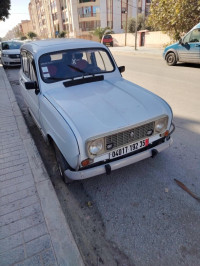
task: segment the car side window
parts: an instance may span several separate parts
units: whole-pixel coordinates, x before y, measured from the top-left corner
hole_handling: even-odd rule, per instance
[[[29,78],[30,76],[29,65],[28,56],[27,58],[27,54],[24,50],[22,53],[21,51],[21,62],[23,73]]]
[[[31,81],[36,81],[37,83],[37,77],[35,69],[33,60],[32,55],[28,54],[27,52],[23,51],[21,54],[22,69],[24,73]]]
[[[194,29],[191,33],[190,37],[189,42],[200,42],[200,29]]]
[[[191,34],[191,32],[189,32],[184,38],[184,43],[189,43],[190,38]]]

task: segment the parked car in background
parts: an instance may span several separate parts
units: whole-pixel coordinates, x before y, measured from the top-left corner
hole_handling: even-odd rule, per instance
[[[4,67],[14,66],[18,66],[21,64],[20,57],[20,48],[23,43],[24,42],[16,41],[3,41],[2,43],[1,41],[0,49],[1,57],[1,61]]]
[[[179,42],[173,44],[166,47],[164,51],[163,56],[169,66],[175,66],[177,62],[196,63],[200,63],[200,23],[199,23],[188,32],[183,38],[179,40]]]
[[[113,48],[113,39],[112,35],[108,34],[109,35],[104,35],[102,38],[102,43],[107,46],[112,46]]]
[[[171,108],[165,101],[149,91],[124,79],[121,74],[125,70],[124,66],[117,66],[109,49],[102,44],[90,41],[74,39],[56,39],[31,42],[24,44],[21,48],[21,56],[20,83],[23,96],[34,119],[46,141],[54,146],[58,165],[61,175],[66,182],[88,178],[104,173],[109,174],[114,170],[139,161],[149,157],[153,157],[171,145],[172,141],[171,135],[174,127],[172,121],[173,116]]]

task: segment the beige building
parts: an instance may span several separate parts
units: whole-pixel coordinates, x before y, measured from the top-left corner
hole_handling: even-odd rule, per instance
[[[20,30],[23,36],[27,36],[28,31],[29,32],[32,32],[33,30],[32,24],[30,20],[22,20],[20,24],[19,23],[20,27]]]
[[[17,24],[13,29],[8,32],[4,38],[4,39],[8,40],[9,39],[17,39],[15,38],[19,39],[24,36],[27,36],[27,33],[31,31],[33,31],[33,29],[32,24],[30,20],[22,20],[21,23]]]
[[[51,38],[56,36],[63,31],[65,31],[67,37],[91,38],[91,32],[98,27],[103,27],[101,28],[110,27],[117,33],[123,32],[123,25],[127,18],[128,17],[136,17],[136,11],[137,1],[138,1],[138,13],[148,14],[150,4],[151,0],[35,0],[31,0],[29,6],[29,12],[33,27],[33,31],[41,38]]]

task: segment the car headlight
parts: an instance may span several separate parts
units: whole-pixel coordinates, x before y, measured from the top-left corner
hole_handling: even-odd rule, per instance
[[[88,149],[89,155],[93,156],[92,157],[102,154],[104,150],[104,139],[102,138],[88,142]]]
[[[7,54],[2,54],[3,57],[9,57],[9,55]]]
[[[164,117],[155,121],[155,132],[159,133],[163,133],[167,128],[168,122],[168,117],[166,117],[168,116]]]

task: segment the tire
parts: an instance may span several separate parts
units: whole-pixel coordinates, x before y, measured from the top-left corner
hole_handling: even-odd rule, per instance
[[[59,172],[61,177],[66,184],[72,183],[74,180],[68,178],[64,173],[65,170],[69,169],[69,165],[60,151],[55,143],[53,143],[53,145],[55,153],[58,169]]]
[[[177,61],[176,56],[173,52],[169,52],[171,53],[167,54],[166,59],[166,61],[169,66],[173,66],[176,65]]]
[[[112,43],[111,41],[110,46],[113,47],[113,42]]]

